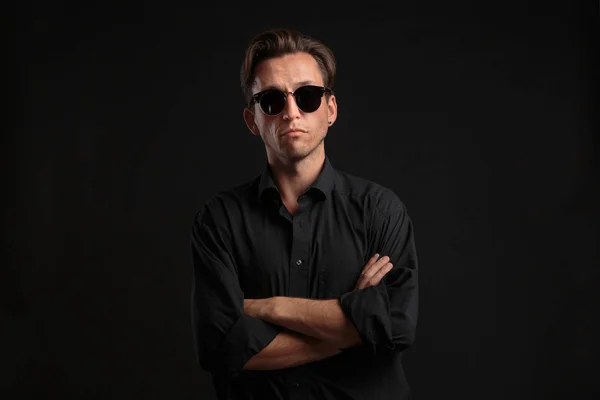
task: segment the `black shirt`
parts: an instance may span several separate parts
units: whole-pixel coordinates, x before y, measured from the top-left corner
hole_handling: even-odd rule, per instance
[[[263,173],[250,183],[212,196],[195,216],[191,233],[193,273],[192,316],[195,349],[199,364],[212,374],[218,399],[406,399],[410,397],[401,362],[401,352],[414,342],[418,303],[417,260],[412,223],[402,202],[391,190],[375,183],[334,169],[327,156],[322,170],[316,181],[298,198],[299,210],[292,216],[284,206],[267,164]],[[291,368],[267,371],[248,371],[241,369],[248,360],[271,342],[283,328],[244,314],[243,298],[266,298],[282,296],[316,299],[338,299],[343,310],[357,328],[363,344],[347,349],[333,357]],[[378,285],[359,290],[353,290],[360,274],[370,257],[376,253],[389,256],[394,267]]]

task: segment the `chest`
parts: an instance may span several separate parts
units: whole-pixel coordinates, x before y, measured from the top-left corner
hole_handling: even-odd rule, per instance
[[[322,299],[335,298],[353,289],[362,270],[370,256],[369,217],[359,208],[338,204],[334,207],[329,207],[325,204],[316,204],[305,210],[300,210],[292,217],[285,218],[277,212],[267,213],[253,220],[249,219],[236,235],[235,247],[237,251],[235,257],[241,287],[246,298],[262,298],[274,296],[283,296]]]

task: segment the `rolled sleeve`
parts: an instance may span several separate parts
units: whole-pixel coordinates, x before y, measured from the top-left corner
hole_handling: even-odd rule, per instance
[[[374,352],[381,351],[401,351],[414,344],[417,323],[418,305],[418,270],[413,227],[404,205],[394,194],[388,192],[376,209],[373,219],[373,229],[372,233],[377,252],[383,256],[389,256],[393,266],[378,285],[343,294],[339,300],[342,309],[355,326],[364,344]]]
[[[279,327],[248,315],[244,313],[244,294],[240,287],[237,271],[230,246],[230,238],[220,218],[219,209],[212,209],[207,205],[195,217],[191,232],[191,241],[193,273],[191,302],[192,322],[192,329],[197,360],[202,367],[209,372],[232,375],[239,373],[247,361],[271,342],[279,332]]]

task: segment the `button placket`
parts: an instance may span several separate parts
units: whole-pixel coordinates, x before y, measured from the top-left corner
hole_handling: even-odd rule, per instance
[[[290,257],[290,266],[289,295],[299,297],[308,297],[308,279],[307,262],[310,250],[310,238],[308,234],[305,210],[301,209],[294,217],[292,227],[293,232],[292,245]]]

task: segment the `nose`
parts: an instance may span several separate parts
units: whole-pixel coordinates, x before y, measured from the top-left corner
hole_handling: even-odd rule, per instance
[[[300,117],[300,111],[296,103],[294,95],[289,91],[285,99],[285,105],[284,109],[282,113],[284,119],[292,120]]]

